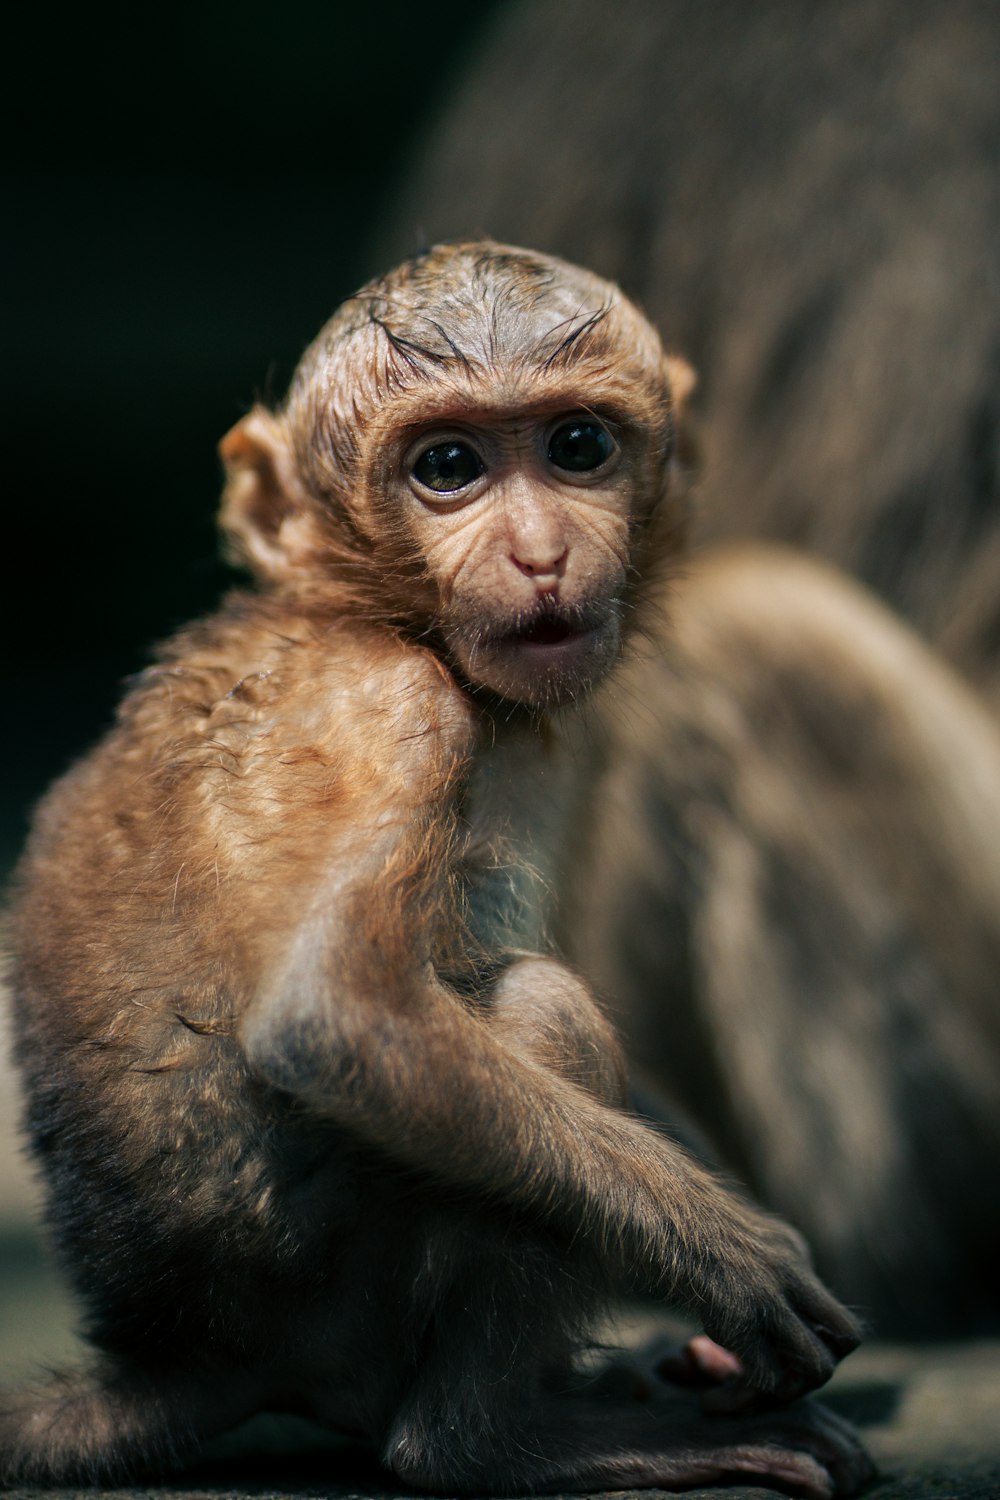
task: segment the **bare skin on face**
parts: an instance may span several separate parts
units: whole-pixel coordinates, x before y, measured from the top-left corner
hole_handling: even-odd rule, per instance
[[[0,1470],[8,1483],[64,1483],[160,1473],[196,1455],[203,1440],[260,1408],[298,1409],[368,1439],[400,1480],[451,1494],[691,1485],[753,1477],[815,1498],[856,1492],[871,1470],[849,1429],[815,1405],[786,1405],[822,1384],[858,1339],[858,1324],[814,1276],[803,1241],[629,1111],[620,1044],[587,985],[552,949],[552,905],[571,831],[586,809],[597,751],[584,708],[589,690],[612,675],[655,577],[668,572],[682,532],[674,480],[678,420],[691,375],[616,288],[564,263],[487,242],[438,248],[359,292],[308,349],[279,412],[257,408],[226,437],[223,524],[259,584],[169,643],[125,701],[116,730],[46,799],[20,873],[15,928],[19,1044],[35,1145],[49,1178],[52,1229],[86,1307],[98,1359],[91,1376],[4,1404],[0,1417]],[[665,1384],[646,1403],[614,1396],[575,1379],[574,1359],[615,1290],[637,1284],[692,1310],[703,1325],[729,1413],[710,1417]]]
[[[629,556],[632,466],[609,427],[590,412],[566,413],[559,395],[529,418],[515,404],[510,412],[472,409],[421,433],[404,456],[401,477],[390,492],[442,590],[442,632],[455,664],[468,680],[488,687],[507,699],[542,705],[572,700],[582,683],[600,678],[619,654],[620,616]]]

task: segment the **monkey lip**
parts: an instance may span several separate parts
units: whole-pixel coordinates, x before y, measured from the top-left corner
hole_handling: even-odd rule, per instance
[[[598,607],[558,610],[548,607],[480,631],[474,642],[457,632],[454,647],[458,661],[469,680],[490,688],[503,697],[549,707],[572,699],[598,681],[616,658],[619,635],[614,611]]]
[[[542,618],[525,628],[511,633],[501,639],[504,644],[533,647],[552,647],[559,646],[592,633],[592,628],[582,629],[558,618]]]
[[[499,658],[514,661],[520,660],[524,669],[533,672],[577,672],[592,655],[600,629],[592,624],[583,625],[552,617],[543,617],[526,626],[494,638],[493,649]]]
[[[526,701],[556,703],[574,697],[597,679],[614,656],[612,640],[615,635],[608,620],[563,616],[547,613],[522,624],[516,629],[495,635],[475,665],[476,676],[510,696]],[[491,658],[494,666],[487,665]]]
[[[496,633],[492,643],[494,648],[503,651],[525,650],[532,654],[557,656],[571,653],[574,647],[584,647],[590,644],[601,628],[602,620],[592,611],[569,612],[548,608],[518,623],[514,629]]]

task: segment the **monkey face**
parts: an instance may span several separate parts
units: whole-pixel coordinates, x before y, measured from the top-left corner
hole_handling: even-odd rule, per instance
[[[613,285],[555,259],[485,242],[438,247],[365,288],[341,308],[303,357],[281,413],[256,409],[226,438],[222,449],[229,473],[222,520],[239,553],[270,585],[308,596],[312,609],[389,625],[438,648],[465,683],[535,707],[565,703],[598,681],[616,660],[636,575],[637,552],[667,498],[677,415],[694,377],[682,362],[665,355],[656,332]]]
[[[633,475],[633,434],[587,409],[512,411],[472,408],[443,414],[412,437],[399,456],[391,483],[394,503],[436,589],[439,630],[449,656],[464,678],[508,698],[536,706],[566,702],[598,679],[617,660],[628,555]]]

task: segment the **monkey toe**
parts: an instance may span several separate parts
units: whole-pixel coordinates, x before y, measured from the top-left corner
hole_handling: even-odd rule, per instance
[[[873,1480],[877,1471],[853,1428],[818,1403],[807,1401],[778,1413],[764,1413],[732,1418],[710,1418],[710,1424],[723,1423],[724,1442],[739,1458],[733,1472],[755,1473],[776,1488],[795,1494],[829,1500],[833,1497],[858,1496]]]
[[[713,1387],[726,1382],[733,1382],[743,1376],[743,1367],[739,1358],[707,1335],[701,1334],[690,1339],[684,1345],[667,1350],[656,1359],[655,1371],[659,1378],[685,1387]]]

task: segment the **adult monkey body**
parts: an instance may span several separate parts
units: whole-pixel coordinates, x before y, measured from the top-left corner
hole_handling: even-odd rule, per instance
[[[84,1301],[101,1364],[91,1377],[2,1407],[0,1471],[7,1483],[113,1479],[191,1458],[203,1439],[263,1407],[290,1407],[368,1437],[401,1478],[451,1492],[685,1484],[756,1474],[817,1497],[858,1488],[869,1466],[848,1432],[818,1408],[705,1419],[664,1400],[659,1413],[567,1387],[572,1356],[611,1286],[632,1280],[688,1304],[746,1371],[729,1405],[788,1400],[820,1384],[858,1339],[854,1321],[817,1281],[795,1234],[741,1201],[680,1149],[626,1112],[619,1046],[582,981],[547,953],[541,888],[559,869],[560,835],[576,814],[588,752],[552,714],[608,674],[638,603],[635,580],[676,541],[669,482],[675,415],[689,374],[613,286],[558,262],[483,243],[430,252],[347,303],[305,356],[280,414],[257,409],[227,437],[224,522],[265,586],[175,639],[127,699],[113,735],[49,795],[21,871],[15,931],[19,1048],[58,1247]]]
[[[403,203],[393,205],[390,254],[419,229],[440,237],[471,223],[585,262],[622,283],[696,362],[705,463],[692,530],[696,545],[757,536],[806,548],[856,576],[924,637],[925,647],[846,581],[773,554],[747,553],[742,578],[735,553],[673,596],[677,630],[661,635],[663,665],[629,673],[629,723],[613,731],[598,819],[575,866],[582,878],[562,934],[568,951],[611,999],[638,1063],[681,1098],[721,1155],[769,1205],[801,1225],[833,1285],[887,1334],[979,1329],[999,1315],[997,1174],[1000,1163],[1000,1046],[995,978],[1000,950],[1000,828],[995,711],[1000,687],[1000,288],[995,247],[1000,236],[1000,10],[983,0],[834,0],[828,4],[622,0],[613,20],[593,0],[545,0],[504,9],[480,64],[467,67]]]

